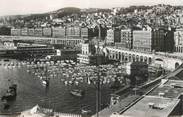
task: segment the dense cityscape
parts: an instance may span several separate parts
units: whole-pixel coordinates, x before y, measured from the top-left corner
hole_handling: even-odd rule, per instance
[[[85,9],[81,9],[73,7],[68,7],[46,13],[40,14],[5,16],[0,16],[0,77],[0,95],[1,99],[0,104],[0,115],[11,117],[112,117],[155,117],[173,117],[175,116],[180,117],[183,115],[182,111],[183,75],[183,10],[183,6],[174,6],[161,4],[150,6],[140,6],[120,7],[108,9],[91,8]]]

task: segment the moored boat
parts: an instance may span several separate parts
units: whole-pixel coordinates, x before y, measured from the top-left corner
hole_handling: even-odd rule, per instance
[[[49,80],[45,79],[47,80],[42,80],[43,87],[44,86],[49,86]]]
[[[88,108],[91,108],[88,106],[84,106],[83,108],[82,106],[81,113],[85,115],[91,114],[92,111]]]
[[[85,92],[84,90],[78,89],[72,89],[70,92],[71,94],[75,96],[80,97],[84,96]]]
[[[4,107],[3,108],[4,110],[8,110],[10,107],[10,106],[6,100],[4,100],[3,105]]]
[[[14,100],[16,98],[17,92],[17,85],[16,84],[12,84],[7,91],[5,95],[1,97],[1,100],[8,100],[6,101]]]

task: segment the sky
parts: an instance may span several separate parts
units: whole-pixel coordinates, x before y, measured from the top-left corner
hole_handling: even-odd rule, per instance
[[[0,16],[7,15],[29,14],[32,13],[42,13],[52,11],[65,7],[70,7],[87,8],[103,8],[122,7],[127,7],[131,5],[149,5],[162,4],[179,5],[183,5],[183,0],[0,0]]]

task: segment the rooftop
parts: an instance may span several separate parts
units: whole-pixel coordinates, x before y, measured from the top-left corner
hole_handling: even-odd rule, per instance
[[[160,85],[147,95],[139,101],[134,105],[132,106],[121,115],[121,117],[143,117],[168,117],[171,113],[175,107],[176,107],[180,100],[180,95],[182,95],[183,93],[183,79],[182,81],[183,73],[183,67],[181,66],[173,72],[167,76],[166,75],[165,79],[162,79]]]
[[[165,98],[154,96],[145,96],[143,99],[138,102],[133,106],[125,112],[123,114],[121,117],[168,117],[168,116],[173,110],[177,105],[178,104],[180,100],[179,99],[175,99]],[[152,105],[153,105],[153,107],[149,107]]]
[[[179,98],[179,97],[183,92],[183,81],[177,80],[168,80],[167,82],[163,84],[158,87],[148,95],[156,96],[160,96],[158,95],[163,94],[163,97],[168,98]]]
[[[132,96],[127,96],[127,97],[121,100],[120,101],[120,102],[112,106],[110,106],[104,109],[99,112],[99,117],[111,117],[109,116],[113,114],[111,113],[118,112],[119,112],[124,109],[134,101],[141,96],[135,95],[137,96],[133,95],[130,95]],[[94,117],[96,117],[96,115],[91,116]]]

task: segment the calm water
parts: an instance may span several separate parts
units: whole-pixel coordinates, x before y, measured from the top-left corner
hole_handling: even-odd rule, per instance
[[[59,112],[70,113],[78,113],[78,115],[81,111],[81,107],[84,105],[89,105],[91,110],[92,110],[92,113],[95,113],[96,98],[96,94],[94,85],[89,85],[83,84],[81,87],[86,90],[86,94],[85,97],[81,98],[72,96],[69,91],[72,88],[68,86],[64,86],[63,82],[60,81],[60,78],[57,78],[51,79],[49,89],[44,89],[46,88],[42,85],[40,80],[33,74],[31,74],[26,71],[26,67],[21,68],[17,68],[9,69],[3,67],[5,66],[0,66],[0,97],[5,93],[9,85],[9,83],[8,79],[18,84],[17,92],[17,96],[15,101],[10,102],[11,106],[9,110],[3,110],[3,104],[4,103],[0,102],[0,109],[1,113],[8,112],[19,112],[24,110],[29,109],[38,104],[43,107],[50,108],[48,107],[53,108],[57,111]],[[105,104],[109,103],[111,90],[106,86],[103,85],[101,90],[102,94],[102,103]]]

